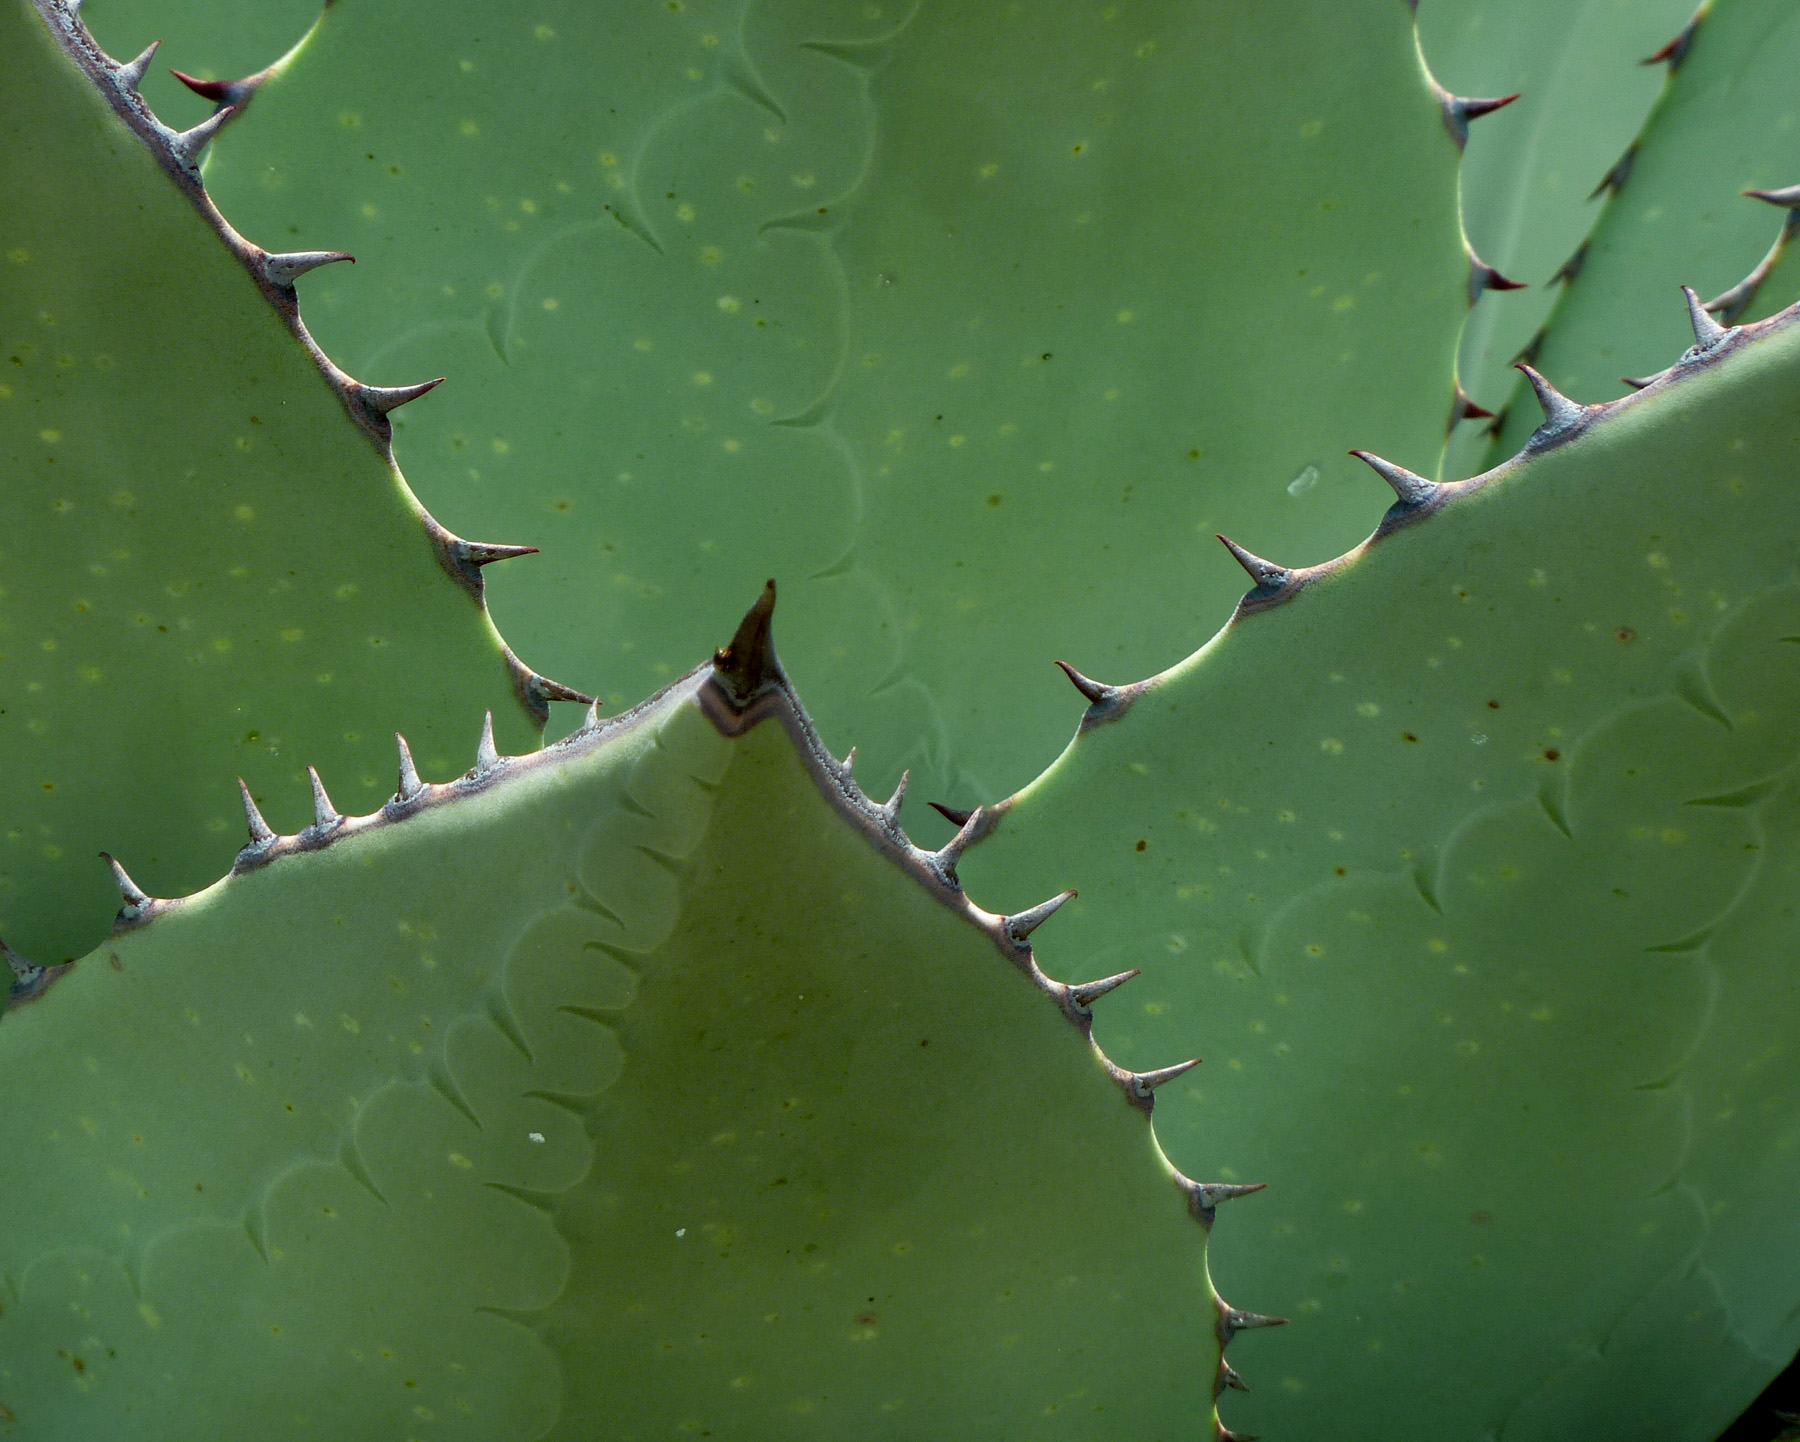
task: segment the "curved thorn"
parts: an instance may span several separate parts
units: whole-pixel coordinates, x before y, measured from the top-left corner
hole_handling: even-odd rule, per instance
[[[191,165],[197,164],[199,155],[217,132],[227,123],[238,114],[238,107],[226,106],[214,112],[211,116],[185,131],[173,134],[169,142],[171,148],[180,159]]]
[[[1629,179],[1634,167],[1640,142],[1634,141],[1606,173],[1587,198],[1591,202],[1609,191],[1616,195],[1621,191]]]
[[[1456,96],[1440,88],[1440,97],[1446,126],[1459,149],[1467,145],[1469,123],[1508,106],[1520,98],[1519,93],[1497,98],[1477,98]]]
[[[443,383],[444,376],[429,381],[409,386],[397,387],[374,387],[359,382],[355,383],[355,393],[366,407],[377,417],[384,417],[397,408],[419,398]]]
[[[1526,288],[1525,283],[1513,281],[1482,260],[1465,241],[1465,249],[1470,268],[1470,275],[1468,287],[1468,302],[1471,307],[1476,304],[1483,292],[1488,290],[1507,291]]]
[[[969,810],[949,807],[935,802],[927,803],[954,826],[960,829],[967,824],[973,812]]]
[[[189,90],[203,98],[218,104],[229,104],[236,103],[244,81],[208,81],[195,78],[177,70],[170,70],[170,74]]]
[[[1216,1442],[1260,1442],[1260,1434],[1247,1434],[1235,1432],[1221,1424],[1218,1428]]]
[[[1522,92],[1516,92],[1507,96],[1496,98],[1473,98],[1457,97],[1454,102],[1468,121],[1478,119],[1508,106],[1521,98]]]
[[[1730,330],[1718,321],[1703,304],[1695,291],[1691,287],[1683,285],[1681,289],[1686,300],[1697,348],[1704,351],[1726,337]]]
[[[501,760],[495,742],[493,728],[493,716],[491,710],[484,713],[484,720],[480,737],[478,743],[475,770],[478,774],[487,772],[498,766]]]
[[[1093,681],[1063,661],[1058,660],[1053,663],[1060,668],[1070,681],[1092,707],[1106,704],[1117,696],[1117,688]]]
[[[1095,1001],[1140,975],[1140,969],[1134,969],[1087,983],[1068,987],[1068,995],[1072,1004],[1082,1011],[1088,1011]]]
[[[910,770],[903,770],[892,795],[882,808],[890,822],[897,822],[904,800],[910,776]]]
[[[838,772],[841,779],[846,786],[853,785],[853,776],[857,747],[853,745],[842,761],[838,765]]]
[[[1207,1210],[1213,1210],[1220,1202],[1238,1198],[1264,1190],[1267,1184],[1237,1184],[1215,1183],[1207,1184],[1193,1183],[1193,1194],[1198,1205]]]
[[[103,851],[98,854],[109,864],[125,905],[124,910],[134,913],[151,903],[152,899],[136,885],[120,863],[109,853]]]
[[[4,958],[13,974],[14,982],[26,982],[32,979],[34,974],[42,969],[17,954],[0,937],[0,957]]]
[[[1459,383],[1455,389],[1452,411],[1452,426],[1464,419],[1493,419],[1494,413],[1473,401]]]
[[[1005,931],[1015,942],[1022,943],[1045,921],[1053,915],[1065,904],[1077,895],[1076,891],[1067,889],[1046,901],[1023,912],[1007,916],[1004,922]]]
[[[1233,1367],[1222,1356],[1219,1363],[1218,1390],[1229,1388],[1236,1391],[1248,1393],[1250,1389]]]
[[[1221,1327],[1230,1335],[1239,1331],[1287,1325],[1288,1319],[1239,1310],[1221,1302],[1220,1307]]]
[[[1641,390],[1652,384],[1657,377],[1653,376],[1648,378],[1621,377],[1621,382],[1635,390]]]
[[[450,542],[450,547],[459,559],[474,567],[481,567],[496,562],[539,553],[539,548],[528,546],[503,545],[469,542],[458,539]]]
[[[1141,1098],[1149,1098],[1156,1089],[1180,1077],[1201,1064],[1201,1058],[1194,1058],[1187,1061],[1152,1071],[1130,1073],[1130,1084],[1132,1091]]]
[[[956,873],[956,866],[967,847],[974,842],[980,829],[986,818],[985,808],[977,806],[967,817],[955,835],[933,855],[939,871],[952,886],[960,886]]]
[[[1587,408],[1574,402],[1555,389],[1533,366],[1520,362],[1514,368],[1522,372],[1531,384],[1545,415],[1545,426],[1557,430],[1580,421],[1585,415]]]
[[[248,787],[242,777],[238,779],[248,830],[250,846],[261,846],[273,841],[276,835],[265,821],[255,803]]]
[[[1710,3],[1703,3],[1692,18],[1688,21],[1672,40],[1639,63],[1646,67],[1667,62],[1671,76],[1680,68],[1692,46],[1699,23],[1710,9]]]
[[[332,251],[307,251],[284,253],[264,253],[261,264],[264,276],[271,284],[291,289],[299,276],[324,265],[340,262],[355,263],[355,257],[349,253]]]
[[[598,704],[596,699],[573,688],[533,672],[530,676],[528,683],[534,695],[545,702],[572,702],[592,707]]]
[[[730,694],[741,703],[747,703],[780,673],[772,642],[772,616],[776,600],[776,582],[770,578],[761,594],[740,623],[731,642],[714,653],[713,664],[715,677],[722,680]]]
[[[342,815],[335,809],[315,768],[310,766],[307,768],[312,790],[315,814],[314,829],[323,830],[335,826],[343,820]]]
[[[162,41],[159,39],[151,42],[147,48],[131,61],[116,65],[115,72],[116,77],[127,90],[134,92],[138,90]]]
[[[1800,208],[1800,184],[1782,189],[1754,189],[1741,192],[1745,197],[1759,199],[1776,206],[1787,209]]]
[[[1410,508],[1416,508],[1430,502],[1437,494],[1440,486],[1426,478],[1389,462],[1367,451],[1353,449],[1349,453],[1367,464],[1392,487],[1401,505]]]
[[[1292,579],[1292,572],[1256,556],[1221,534],[1216,537],[1228,550],[1255,582],[1258,588],[1278,589],[1287,585]]]
[[[411,801],[424,790],[424,785],[418,773],[408,744],[404,736],[395,732],[398,754],[398,776],[396,796],[401,801]]]
[[[588,711],[582,725],[582,730],[589,732],[597,731],[601,725],[600,708],[600,702],[596,699],[589,703]]]
[[[1547,281],[1545,285],[1569,284],[1576,280],[1584,267],[1589,253],[1591,241],[1584,240],[1569,257]]]

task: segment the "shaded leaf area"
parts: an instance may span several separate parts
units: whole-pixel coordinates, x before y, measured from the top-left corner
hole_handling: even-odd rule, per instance
[[[1684,29],[1695,0],[1665,0],[1623,5],[1604,0],[1552,3],[1547,0],[1424,0],[1417,11],[1421,46],[1437,80],[1455,94],[1494,98],[1519,93],[1516,103],[1472,128],[1462,171],[1463,224],[1481,258],[1529,288],[1476,307],[1464,329],[1459,359],[1460,382],[1474,401],[1495,413],[1508,406],[1520,381],[1510,365],[1555,306],[1559,273],[1570,265],[1603,210],[1604,193],[1595,190],[1636,140],[1664,85],[1666,65],[1641,63]],[[1465,477],[1488,466],[1491,438],[1480,421],[1458,430],[1445,457],[1444,476]]]
[[[1561,295],[1536,350],[1536,365],[1558,386],[1585,403],[1625,394],[1623,378],[1655,375],[1689,340],[1676,299],[1680,285],[1690,285],[1708,302],[1735,287],[1762,261],[1783,231],[1787,212],[1741,194],[1746,190],[1788,187],[1800,181],[1800,110],[1790,78],[1800,57],[1800,15],[1774,0],[1721,0],[1697,28],[1685,60],[1646,126],[1628,178],[1595,228],[1580,275]],[[1771,315],[1800,296],[1800,282],[1791,264],[1776,263],[1741,318]],[[1529,396],[1521,391],[1496,445],[1496,459],[1516,448],[1536,423]]]
[[[0,271],[0,587],[0,935],[40,963],[71,959],[104,935],[119,898],[98,850],[119,854],[150,891],[175,895],[206,885],[227,868],[243,836],[240,773],[282,828],[297,832],[313,812],[305,765],[325,768],[345,809],[374,804],[392,787],[392,726],[407,729],[429,774],[461,770],[488,707],[505,739],[522,746],[533,736],[488,618],[440,564],[417,505],[397,472],[350,422],[307,351],[204,219],[56,46],[26,0],[0,6],[9,77],[0,105],[14,142],[0,159]]]
[[[701,670],[636,714],[357,820],[311,851],[289,848],[117,936],[0,1028],[0,1070],[38,1103],[8,1111],[5,1150],[38,1163],[7,1174],[0,1397],[22,1434],[44,1439],[437,1435],[475,1439],[664,1435],[990,1438],[1047,1417],[1073,1437],[1184,1435],[1208,1424],[1219,1349],[1205,1238],[1149,1127],[1018,943],[935,874],[819,754],[788,691],[766,691],[741,715]]]
[[[1241,1424],[1267,1435],[1709,1439],[1792,1357],[1800,1282],[1789,1246],[1800,1067],[1793,1043],[1792,777],[1800,758],[1800,592],[1792,585],[1800,336],[1792,313],[1710,349],[1640,396],[1583,416],[1484,480],[1446,488],[1346,561],[1254,603],[1193,659],[1152,680],[1115,720],[1092,717],[1067,753],[1017,800],[963,870],[982,894],[1006,898],[1047,868],[1082,891],[1045,953],[1104,972],[1143,967],[1129,1004],[1102,1017],[1096,1035],[1115,1057],[1192,1049],[1208,1064],[1162,1097],[1158,1129],[1176,1165],[1271,1183],[1264,1234],[1217,1266],[1225,1291],[1246,1287],[1293,1315],[1282,1383],[1245,1399]]]
[[[702,619],[773,572],[783,581],[791,662],[834,745],[858,741],[873,788],[911,764],[919,784],[946,801],[990,798],[1024,781],[1057,743],[1055,655],[1100,674],[1138,674],[1199,643],[1230,586],[1198,559],[1217,528],[1292,558],[1318,559],[1353,541],[1370,484],[1342,452],[1354,440],[1424,464],[1439,448],[1466,296],[1451,145],[1402,8],[1381,0],[1330,7],[873,6],[699,3],[641,7],[343,3],[220,143],[208,174],[223,208],[245,226],[357,252],[356,270],[318,278],[312,315],[325,348],[359,373],[390,381],[448,372],[455,388],[400,421],[399,448],[448,526],[540,544],[545,558],[493,583],[498,623],[536,661],[624,702],[669,679],[704,640]]]

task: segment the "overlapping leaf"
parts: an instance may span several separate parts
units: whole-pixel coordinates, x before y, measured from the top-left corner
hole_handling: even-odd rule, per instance
[[[1691,354],[1640,397],[1584,413],[1553,397],[1560,419],[1512,464],[1393,512],[1373,545],[1320,573],[1279,573],[1205,650],[1141,688],[1103,699],[1064,758],[1017,798],[964,867],[984,894],[1004,897],[1049,867],[1083,891],[1050,951],[1106,971],[1142,967],[1131,1006],[1103,1016],[1099,1035],[1116,1056],[1193,1048],[1209,1065],[1166,1095],[1158,1126],[1176,1164],[1269,1180],[1274,1201],[1256,1248],[1220,1264],[1223,1286],[1247,1286],[1295,1315],[1283,1383],[1259,1390],[1234,1414],[1265,1435],[1709,1438],[1793,1354],[1800,1278],[1770,1238],[1786,1235],[1796,1114],[1789,995],[1797,950],[1786,877],[1790,770],[1800,760],[1792,558],[1800,512],[1792,475],[1800,453],[1800,331],[1793,312]]]

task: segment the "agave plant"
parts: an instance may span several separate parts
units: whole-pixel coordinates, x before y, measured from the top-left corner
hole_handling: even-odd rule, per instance
[[[1800,1348],[1800,1058],[1792,1044],[1800,830],[1800,310],[1782,247],[1800,221],[1790,85],[1800,21],[1774,0],[1574,6],[1519,0],[1013,4],[338,0],[338,4],[0,0],[0,429],[7,570],[0,580],[0,923],[14,980],[0,1039],[7,1225],[0,1260],[0,1432],[26,1439],[791,1437],[1693,1439],[1716,1437]]]

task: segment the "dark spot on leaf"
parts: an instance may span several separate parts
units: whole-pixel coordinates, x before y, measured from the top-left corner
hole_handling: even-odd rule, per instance
[[[1406,742],[1415,743],[1418,741],[1418,737],[1413,733],[1409,732],[1403,732],[1403,738]]]
[[[1542,753],[1545,761],[1555,762],[1560,759],[1560,751],[1553,748],[1548,748]]]
[[[1148,847],[1148,843],[1146,839],[1139,839],[1136,843],[1135,850],[1141,853],[1147,851]]]
[[[1487,703],[1488,709],[1500,709],[1500,702],[1496,699],[1490,699]]]
[[[1615,632],[1616,638],[1622,643],[1628,643],[1636,639],[1636,631],[1629,627],[1620,627]]]

